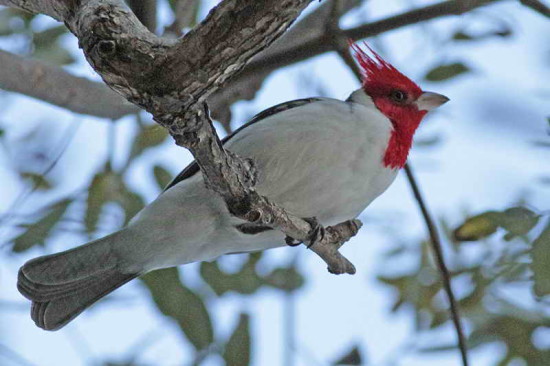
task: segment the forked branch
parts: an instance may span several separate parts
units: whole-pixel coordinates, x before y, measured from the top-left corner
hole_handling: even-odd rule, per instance
[[[8,0],[8,4],[17,5],[32,11],[43,11],[66,24],[79,41],[87,60],[109,86],[130,101],[151,113],[155,121],[168,129],[178,145],[188,148],[193,153],[208,187],[222,196],[232,214],[250,222],[270,226],[311,247],[328,265],[331,273],[354,273],[355,269],[336,249],[357,232],[360,223],[355,221],[343,223],[332,228],[324,228],[312,221],[296,217],[257,193],[254,189],[256,174],[253,163],[225,151],[212,125],[206,105],[207,98],[231,77],[244,67],[248,60],[271,43],[284,32],[311,0],[293,0],[266,2],[251,0],[225,0],[212,9],[204,21],[178,41],[159,38],[147,30],[121,0],[100,0],[78,1],[45,0],[32,2]]]

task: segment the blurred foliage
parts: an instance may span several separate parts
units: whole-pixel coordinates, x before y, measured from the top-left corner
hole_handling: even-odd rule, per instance
[[[513,30],[510,24],[509,24],[500,20],[499,24],[495,24],[494,28],[492,30],[491,28],[481,32],[475,32],[469,31],[465,29],[456,31],[452,36],[452,40],[461,42],[487,40],[485,39],[496,37],[504,38],[509,37],[513,35]]]
[[[151,272],[141,277],[141,279],[148,288],[157,307],[163,314],[172,318],[176,321],[187,338],[198,351],[206,348],[214,341],[213,329],[211,319],[206,307],[202,298],[182,283],[179,276],[179,272],[178,268],[169,268]]]
[[[454,62],[456,63],[442,64],[437,66],[428,71],[425,77],[426,80],[435,82],[440,81],[444,81],[455,77],[462,74],[470,71],[470,68],[465,64],[461,62]]]
[[[15,238],[13,240],[13,245],[12,250],[15,252],[22,252],[36,245],[40,245],[44,246],[46,240],[50,235],[55,226],[56,226],[67,210],[72,201],[69,199],[64,199],[48,208],[46,213],[33,223],[22,225],[26,230]]]
[[[163,167],[159,165],[155,165],[153,168],[153,175],[158,186],[160,190],[162,190],[171,182],[172,178],[172,176],[168,170],[167,170]]]
[[[223,354],[223,358],[227,366],[236,366],[247,365],[250,363],[251,347],[251,342],[250,327],[249,323],[250,319],[249,315],[245,314],[240,314],[239,321],[235,329],[226,343]]]
[[[52,184],[48,179],[48,178],[41,174],[32,172],[20,172],[20,176],[24,179],[30,181],[35,189],[42,190],[47,190],[52,188]]]
[[[522,207],[512,207],[501,212],[493,211],[489,211],[469,218],[460,226],[454,232],[454,238],[458,241],[473,241],[485,238],[495,233],[499,227],[507,231],[503,239],[508,241],[513,239],[518,236],[524,236],[536,225],[541,216],[526,208]]]
[[[497,341],[507,347],[496,364],[500,366],[511,365],[520,359],[530,366],[546,366],[550,357],[550,351],[536,346],[537,331],[550,325],[548,311],[550,288],[550,221],[545,214],[519,206],[500,211],[488,211],[466,218],[463,224],[453,230],[444,222],[448,246],[453,250],[451,264],[453,281],[467,284],[467,290],[459,299],[467,328],[470,348],[474,349]],[[198,365],[210,355],[221,357],[227,365],[249,365],[255,345],[251,329],[254,314],[235,314],[235,326],[227,336],[213,318],[212,305],[229,294],[245,297],[253,296],[263,289],[291,293],[304,287],[307,281],[296,263],[267,269],[260,252],[246,255],[242,262],[228,269],[223,260],[200,264],[197,282],[186,281],[177,268],[159,270],[143,275],[141,281],[150,294],[154,307],[179,329],[181,336],[194,347],[194,364]],[[168,136],[162,127],[144,123],[138,114],[136,118],[137,134],[128,137],[130,144],[127,161],[115,170],[109,160],[100,166],[80,191],[59,197],[27,218],[28,223],[20,224],[12,241],[12,252],[21,253],[37,246],[44,246],[48,239],[59,233],[69,214],[77,213],[81,216],[69,218],[81,228],[76,232],[94,236],[100,235],[100,224],[114,212],[122,212],[125,218],[115,224],[122,226],[140,210],[148,198],[128,184],[127,172],[138,166],[143,166],[143,156],[161,146]],[[408,310],[414,313],[415,331],[420,334],[438,331],[449,324],[448,311],[438,271],[432,262],[428,243],[418,243],[412,245],[400,244],[387,253],[385,269],[398,268],[400,272],[385,272],[378,277],[381,283],[394,290],[396,296],[391,308],[392,312]],[[75,61],[64,38],[68,33],[66,27],[48,19],[18,10],[3,7],[0,11],[0,39],[17,39],[18,48],[9,51],[58,65],[67,65]],[[443,38],[461,46],[495,37],[505,39],[515,34],[513,26],[490,16],[494,23],[482,29],[471,30],[463,23]],[[472,72],[476,66],[461,60],[444,60],[425,72],[425,79],[434,82],[446,81]],[[366,365],[363,345],[353,343],[335,358],[334,365]],[[54,191],[58,187],[41,173],[20,171],[20,177],[42,191]],[[153,177],[159,190],[163,189],[173,176],[164,165],[153,163],[145,168]],[[416,350],[428,353],[455,349],[455,344],[432,344],[416,344]],[[192,1],[191,16],[184,25],[192,26],[198,23],[200,1]],[[391,265],[403,257],[415,259],[414,268],[404,272],[402,267]],[[416,141],[415,146],[438,146],[441,142],[440,136]],[[164,0],[167,11],[175,11],[177,0]],[[139,365],[134,362],[105,362],[105,365]],[[549,148],[548,140],[535,141],[538,147]],[[4,136],[8,126],[0,128],[0,136]],[[175,24],[165,29],[178,32]]]
[[[59,25],[53,22],[51,27],[44,29],[37,26],[35,20],[39,16],[13,8],[4,8],[0,10],[0,38],[5,37],[20,37],[18,43],[25,45],[24,49],[19,50],[19,54],[41,60],[51,64],[60,65],[65,65],[72,64],[75,60],[68,49],[63,45],[62,38],[64,35],[69,34],[68,29],[63,25]]]
[[[550,319],[547,314],[550,291],[550,219],[525,207],[512,207],[502,211],[489,211],[467,218],[462,225],[452,231],[444,221],[447,241],[453,250],[453,257],[450,265],[453,282],[460,282],[468,290],[458,299],[464,322],[469,330],[468,339],[469,348],[473,349],[489,343],[498,342],[506,345],[506,350],[497,362],[497,366],[514,365],[519,359],[531,366],[546,366],[550,357],[550,349],[537,348],[536,330],[550,326]],[[396,262],[405,257],[417,257],[416,264],[413,269],[404,273],[383,273],[378,278],[381,282],[395,290],[397,296],[393,303],[392,311],[406,309],[414,311],[415,330],[419,333],[435,332],[450,321],[447,303],[437,269],[432,260],[428,243],[423,242],[417,245],[400,244],[386,253],[386,261]],[[417,344],[417,349],[422,352],[433,352],[455,349],[455,344],[433,344],[427,345]]]
[[[356,344],[347,352],[336,361],[331,364],[335,366],[344,365],[366,365],[366,362],[364,361],[359,348]]]
[[[159,145],[165,141],[168,136],[167,130],[159,125],[152,125],[144,126],[135,138],[131,150],[129,160],[130,161],[144,152],[148,149],[155,147]]]
[[[200,271],[202,277],[210,286],[219,297],[227,292],[232,291],[242,294],[254,294],[261,286],[268,286],[286,291],[293,291],[301,287],[304,282],[303,276],[297,271],[295,267],[285,267],[277,268],[266,275],[262,275],[258,273],[258,263],[261,257],[262,252],[257,252],[249,255],[248,261],[244,263],[238,271],[233,273],[227,273],[221,270],[217,262],[201,262]]]

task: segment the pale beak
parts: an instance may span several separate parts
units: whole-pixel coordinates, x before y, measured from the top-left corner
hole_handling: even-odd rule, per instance
[[[419,98],[414,102],[417,106],[420,111],[424,110],[426,111],[430,111],[440,106],[450,100],[449,98],[443,95],[432,92],[423,92]]]

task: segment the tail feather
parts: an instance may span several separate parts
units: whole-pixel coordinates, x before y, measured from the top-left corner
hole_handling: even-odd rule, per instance
[[[18,289],[26,297],[32,301],[31,316],[38,327],[48,330],[56,330],[64,326],[88,307],[107,294],[139,275],[135,273],[125,273],[120,270],[118,263],[118,259],[111,249],[111,243],[115,234],[68,251],[38,258],[28,262],[20,269],[18,277]]]

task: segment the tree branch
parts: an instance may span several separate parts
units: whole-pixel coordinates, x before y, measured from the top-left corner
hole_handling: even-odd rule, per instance
[[[253,223],[270,226],[314,248],[327,263],[332,273],[354,273],[355,268],[336,250],[357,231],[360,224],[354,220],[325,229],[313,220],[306,220],[293,216],[255,191],[256,172],[252,162],[225,151],[213,128],[205,102],[209,95],[223,85],[225,81],[242,69],[248,60],[282,34],[308,4],[310,0],[290,0],[258,3],[254,0],[225,0],[212,9],[204,21],[176,42],[159,38],[149,32],[120,0],[92,0],[67,4],[60,1],[49,0],[51,4],[64,5],[63,21],[77,38],[87,60],[109,86],[129,100],[150,112],[156,122],[168,129],[178,145],[188,148],[193,154],[201,170],[206,186],[221,195],[232,214]]]
[[[324,22],[318,22],[325,19],[329,3],[322,5],[315,13],[304,19],[293,29],[304,24],[301,30],[294,32],[292,29],[268,49],[254,57],[241,73],[232,78],[228,86],[212,94],[208,101],[214,117],[226,124],[230,121],[229,106],[239,99],[252,99],[264,80],[273,70],[332,50],[331,40],[325,37]],[[84,98],[77,98],[68,103],[65,98],[54,93],[50,96],[51,90],[63,90],[68,85],[79,85],[79,91],[72,90],[79,95],[96,94],[99,84],[94,82],[74,84],[66,83],[71,77],[61,77],[60,74],[67,73],[58,67],[55,77],[48,77],[50,68],[38,66],[44,77],[52,81],[59,80],[59,84],[37,84],[29,83],[25,86],[26,77],[19,78],[17,85],[11,84],[7,88],[3,81],[7,76],[1,75],[11,69],[13,64],[3,63],[4,67],[0,71],[0,88],[18,92],[38,98],[78,113],[84,113],[104,117],[102,108],[94,108],[94,105]],[[379,34],[394,29],[443,16],[457,15],[500,0],[473,0],[466,2],[458,0],[452,0],[420,8],[344,31],[347,38],[360,39]],[[0,0],[0,4],[24,9],[33,12],[43,12],[61,21],[62,11],[52,11],[53,8],[65,9],[62,5],[50,6],[43,1],[27,2],[20,0]],[[112,92],[107,96],[101,96],[108,110],[117,108],[120,98],[112,98]],[[30,73],[35,65],[34,61],[19,59],[20,66]],[[108,119],[121,117],[109,115]],[[309,23],[304,22],[311,16]],[[101,85],[102,90],[108,90]],[[323,5],[326,9],[322,10]]]
[[[0,50],[0,64],[2,68],[0,72],[0,85],[2,89],[19,93],[42,100],[77,113],[112,119],[117,119],[129,114],[138,112],[139,108],[129,102],[103,84],[85,78],[73,76],[59,67],[48,65],[38,61],[28,59]]]
[[[457,15],[463,14],[472,10],[501,0],[450,0],[405,12],[401,14],[342,31],[346,38],[350,38],[356,40],[374,36],[395,29],[444,16]],[[284,53],[280,53],[272,55],[267,59],[259,56],[248,64],[245,70],[232,81],[237,83],[239,79],[244,78],[259,72],[263,72],[286,66],[333,50],[331,40],[327,37],[325,32],[322,33],[314,36],[309,39],[304,39],[292,46],[286,49]]]
[[[546,17],[550,17],[550,8],[539,0],[520,0],[520,4],[521,3],[526,6],[529,7],[535,11]]]
[[[443,285],[449,302],[451,317],[457,334],[458,342],[458,346],[461,354],[463,366],[469,366],[466,338],[462,327],[460,313],[457,302],[455,298],[451,283],[451,275],[445,263],[441,241],[438,231],[420,191],[409,163],[405,164],[405,170],[411,189],[420,209],[429,233],[430,239],[438,268],[441,276]]]

